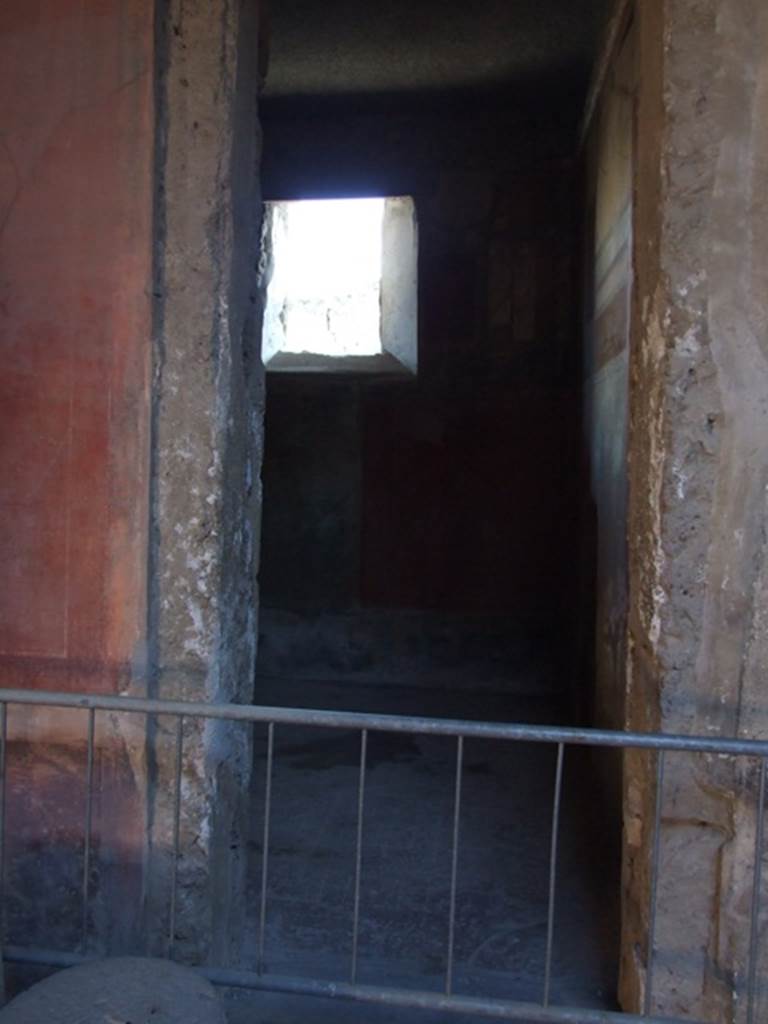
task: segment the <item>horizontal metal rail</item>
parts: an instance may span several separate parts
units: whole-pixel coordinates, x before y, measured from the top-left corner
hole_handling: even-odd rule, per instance
[[[665,758],[669,751],[756,759],[761,773],[757,805],[746,998],[748,1022],[755,1020],[759,944],[760,886],[763,850],[768,741],[643,733],[350,712],[7,689],[0,689],[0,939],[5,938],[5,850],[6,762],[9,723],[14,724],[13,706],[77,709],[86,713],[86,748],[80,953],[6,946],[2,955],[11,962],[66,967],[86,961],[88,952],[89,898],[92,855],[95,719],[99,712],[176,717],[172,798],[173,838],[171,854],[167,956],[172,956],[176,934],[178,866],[181,855],[181,827],[184,724],[191,719],[210,719],[267,725],[261,874],[256,971],[233,970],[211,966],[197,969],[216,984],[250,989],[325,997],[424,1010],[470,1014],[480,1018],[526,1021],[530,1024],[677,1024],[671,1018],[652,1016],[656,923]],[[558,849],[565,749],[573,744],[596,748],[641,749],[656,752],[655,802],[650,845],[650,882],[645,996],[642,1015],[595,1009],[573,1008],[551,1005],[551,986],[556,905]],[[550,744],[556,755],[549,857],[544,985],[541,1003],[464,996],[454,992],[457,886],[460,852],[465,739]],[[421,991],[357,983],[367,758],[367,745],[370,732],[449,737],[456,741],[451,838],[445,981],[443,992]],[[351,963],[348,981],[328,981],[270,974],[266,969],[265,948],[270,875],[269,870],[273,764],[276,755],[275,730],[279,725],[356,731],[360,733],[360,755],[356,790]]]
[[[533,1024],[681,1024],[679,1018],[658,1017],[587,1008],[563,1007],[546,1007],[535,1003],[452,995],[429,991],[404,989],[257,973],[248,971],[197,966],[193,969],[215,985],[286,994],[301,995],[414,1009],[469,1014],[486,1019],[515,1020]],[[86,962],[87,958],[73,954],[62,954],[55,951],[11,946],[3,950],[4,960],[15,963],[66,968]],[[703,1024],[688,1017],[686,1024]]]
[[[540,743],[676,751],[761,758],[768,757],[768,741],[744,739],[629,732],[566,727],[497,723],[449,719],[251,705],[221,704],[115,696],[0,689],[0,704],[92,709],[127,713],[180,715],[186,718],[202,718],[371,731]]]

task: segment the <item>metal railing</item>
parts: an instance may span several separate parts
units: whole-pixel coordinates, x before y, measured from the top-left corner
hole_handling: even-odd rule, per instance
[[[8,744],[8,707],[14,705],[79,709],[87,714],[86,798],[81,902],[83,936],[87,932],[90,876],[96,714],[103,712],[175,717],[172,867],[169,898],[169,956],[172,951],[176,926],[177,870],[180,853],[184,724],[190,718],[266,724],[267,730],[257,967],[254,971],[209,967],[197,968],[215,984],[274,992],[320,996],[400,1007],[468,1014],[487,1018],[558,1024],[677,1024],[681,1020],[651,1015],[660,860],[661,813],[667,753],[678,752],[752,758],[759,767],[746,996],[748,1024],[755,1023],[762,853],[763,849],[768,743],[761,741],[512,724],[350,712],[194,702],[0,689],[0,887],[5,880],[6,812],[6,759]],[[551,1005],[553,943],[555,934],[559,828],[562,801],[564,754],[570,745],[656,752],[656,783],[650,871],[648,950],[643,1011],[639,1014]],[[539,1003],[461,995],[453,992],[456,925],[457,868],[461,838],[464,744],[467,738],[552,745],[557,751],[552,806],[543,984]],[[456,742],[444,991],[440,993],[358,983],[357,976],[368,741],[371,732],[454,738]],[[336,981],[272,975],[264,972],[266,927],[269,890],[269,859],[275,729],[284,725],[357,731],[360,737],[354,859],[351,962],[348,979]],[[3,958],[17,963],[70,966],[86,959],[82,954],[6,945]]]

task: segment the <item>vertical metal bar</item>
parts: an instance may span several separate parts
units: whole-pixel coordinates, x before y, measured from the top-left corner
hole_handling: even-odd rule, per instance
[[[356,982],[359,929],[359,922],[362,852],[363,824],[368,730],[364,728],[361,733],[360,765],[359,769],[357,815],[357,827],[355,857],[354,899],[353,912],[352,953],[350,979],[353,984]]]
[[[749,950],[748,983],[747,988],[747,1024],[754,1024],[755,1014],[757,970],[759,939],[759,923],[762,877],[762,862],[764,842],[764,829],[766,786],[766,758],[761,758],[758,796],[754,859]]]
[[[84,953],[87,946],[91,853],[94,753],[95,717],[95,708],[90,708],[88,714],[87,739],[86,784],[83,867],[82,894],[81,943],[81,948]]]
[[[550,994],[554,928],[558,846],[564,753],[564,743],[558,742],[552,816],[549,871],[548,908],[545,965],[544,984],[542,1004],[545,1008],[549,1006]]]
[[[268,879],[268,863],[271,803],[272,773],[274,749],[274,722],[269,722],[268,727],[268,737],[266,770],[264,815],[262,849],[261,901],[260,908],[257,970],[260,975],[263,971],[264,961],[266,917],[266,903]]]
[[[651,1011],[652,1001],[653,970],[655,951],[655,939],[657,908],[657,894],[660,856],[661,821],[666,751],[662,749],[658,751],[657,760],[655,809],[654,816],[654,830],[650,882],[650,893],[646,980],[643,1009],[643,1016],[648,1017]]]
[[[175,940],[178,867],[180,843],[181,791],[183,743],[183,729],[184,715],[178,715],[176,729],[174,792],[173,845],[171,868],[168,955],[169,959],[173,955]]]
[[[454,807],[450,891],[448,941],[446,976],[445,993],[451,995],[453,980],[455,929],[456,898],[459,836],[464,736],[460,735],[457,740]]]
[[[3,701],[0,705],[0,949],[7,941],[6,922],[6,886],[5,882],[6,868],[6,853],[5,849],[6,829],[6,791],[7,731],[7,704]]]

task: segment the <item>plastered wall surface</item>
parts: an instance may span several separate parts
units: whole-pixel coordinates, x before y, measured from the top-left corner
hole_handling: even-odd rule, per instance
[[[146,629],[150,351],[151,338],[154,7],[143,0],[109,0],[96,6],[60,0],[31,5],[8,0],[0,11],[0,290],[0,507],[4,525],[0,542],[0,663],[3,686],[108,692],[123,691],[144,674]],[[72,937],[79,892],[86,725],[85,715],[9,711],[9,737],[6,872],[19,899],[9,907],[10,938],[41,943]],[[137,927],[143,847],[142,795],[133,775],[142,740],[102,724],[96,732],[100,797],[94,808],[94,834],[102,865],[101,892],[121,890],[125,914],[107,923],[97,907],[89,924],[121,942]]]
[[[0,13],[0,231],[0,328],[4,360],[0,398],[0,502],[6,524],[0,543],[0,659],[4,685],[217,700],[247,699],[251,691],[255,638],[261,413],[256,278],[258,226],[257,5],[126,0],[93,4],[59,1],[34,5],[6,3]],[[84,949],[166,951],[168,939],[173,731],[168,721],[99,714],[96,729],[92,880]],[[12,712],[9,717],[8,883],[13,896],[9,917],[11,940],[71,949],[80,936],[86,718],[76,713]],[[239,947],[244,910],[240,898],[244,855],[238,832],[250,767],[248,733],[187,724],[183,739],[182,857],[179,862],[177,954],[197,960],[211,950],[222,963]]]
[[[113,691],[143,653],[146,578],[147,466],[151,299],[153,8],[150,2],[107,2],[94,11],[66,0],[31,7],[9,1],[0,15],[3,52],[1,85],[0,208],[2,215],[2,432],[0,502],[10,528],[2,533],[0,567],[5,583],[0,596],[0,650],[6,682]]]
[[[622,728],[624,724],[627,594],[627,525],[626,521],[630,306],[632,279],[632,228],[635,79],[634,33],[627,33],[607,78],[595,113],[586,150],[587,176],[587,218],[585,368],[587,377],[585,410],[590,472],[590,498],[596,543],[594,553],[596,582],[594,692],[591,718],[598,727]]]

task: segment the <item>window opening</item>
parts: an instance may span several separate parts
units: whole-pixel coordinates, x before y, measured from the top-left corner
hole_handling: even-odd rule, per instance
[[[270,265],[263,337],[263,358],[268,370],[415,372],[417,363],[416,316],[416,230],[414,202],[411,197],[377,197],[373,198],[295,200],[266,203],[265,233]]]

